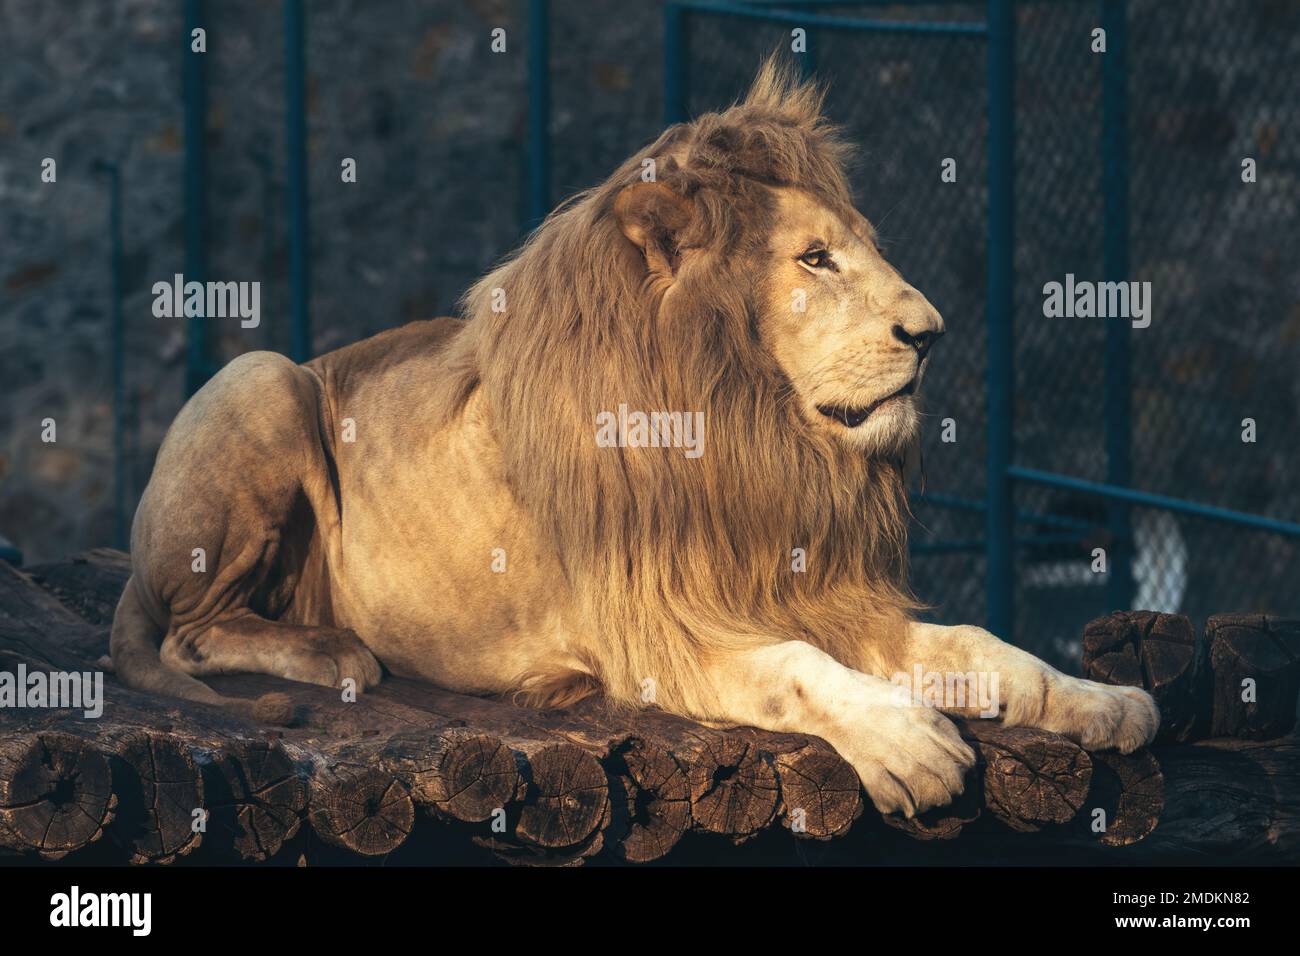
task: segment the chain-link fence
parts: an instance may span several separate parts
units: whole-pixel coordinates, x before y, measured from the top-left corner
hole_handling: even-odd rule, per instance
[[[986,438],[1013,427],[1008,476],[1015,516],[1010,618],[999,629],[1062,666],[1075,666],[1081,624],[1119,604],[1204,615],[1237,608],[1300,614],[1300,442],[1300,379],[1300,246],[1285,242],[1300,203],[1299,106],[1293,95],[1300,80],[1300,3],[1238,0],[1029,2],[1014,5],[1014,205],[1010,416],[989,420],[987,305],[990,201],[990,63],[994,3],[681,3],[670,5],[666,97],[691,114],[726,105],[742,93],[753,61],[806,35],[805,65],[830,85],[828,112],[864,150],[854,181],[860,208],[882,231],[886,253],[944,314],[949,329],[928,377],[924,493],[914,496],[913,585],[939,621],[987,620],[1000,569],[990,566]],[[1131,315],[1074,319],[1044,314],[1047,282],[1149,281],[1149,323]],[[945,159],[956,159],[956,182],[940,181]],[[955,441],[945,441],[944,419],[955,425]]]
[[[78,19],[72,6],[17,2],[1,12],[0,46],[13,66],[0,84],[0,128],[23,170],[59,156],[59,190],[0,171],[11,229],[1,241],[0,364],[8,391],[0,431],[18,436],[17,419],[59,418],[59,448],[16,437],[0,450],[0,527],[36,559],[112,541],[149,473],[152,453],[181,401],[190,346],[185,323],[151,314],[152,282],[189,269],[191,230],[204,241],[209,276],[261,281],[263,326],[249,330],[232,321],[207,330],[211,366],[251,348],[293,349],[289,120],[302,112],[309,162],[311,351],[315,354],[406,320],[454,310],[458,293],[516,242],[538,209],[596,182],[660,130],[659,98],[673,120],[725,105],[743,94],[759,61],[802,29],[808,52],[795,55],[829,86],[828,111],[862,150],[854,176],[860,207],[879,227],[889,257],[939,308],[949,325],[927,382],[923,493],[914,496],[914,588],[943,622],[1008,620],[1000,629],[1048,657],[1070,662],[1081,623],[1116,602],[1203,614],[1236,608],[1300,614],[1299,482],[1300,244],[1286,241],[1299,212],[1300,0],[1084,0],[1014,4],[1014,168],[996,162],[989,11],[1007,3],[668,2],[662,8],[605,0],[385,7],[384,17],[351,0],[307,4],[303,103],[288,102],[285,4],[141,1]],[[1123,319],[1046,318],[1042,287],[1067,278],[1151,282],[1151,325],[1122,333]],[[1016,518],[1013,560],[989,559],[989,447],[1015,425],[1006,484]],[[186,84],[192,18],[208,29],[205,94],[196,108]],[[991,186],[1004,166],[1014,175],[1013,243],[990,247],[989,234],[1005,198]],[[1011,252],[1015,275],[1003,308],[990,310],[990,252]],[[123,206],[112,255],[104,238],[111,220],[100,160],[120,169]],[[192,230],[187,143],[202,151],[206,213]],[[1012,359],[1002,396],[1011,413],[990,415],[990,355]],[[108,351],[109,301],[126,317],[121,342]],[[1126,565],[1128,574],[1093,573],[1094,548]],[[990,353],[1011,318],[1012,346]],[[356,160],[356,182],[341,179],[342,160]],[[940,180],[945,159],[954,160],[955,182]],[[989,601],[1009,583],[1013,601]],[[1126,487],[1166,498],[1124,497]],[[76,248],[79,269],[60,264]],[[1104,26],[1108,50],[1093,50]]]

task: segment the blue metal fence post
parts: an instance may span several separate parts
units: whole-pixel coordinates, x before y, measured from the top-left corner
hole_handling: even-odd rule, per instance
[[[550,211],[550,174],[549,127],[550,105],[549,42],[549,0],[530,0],[529,9],[528,88],[527,208],[527,233],[539,225]]]
[[[686,19],[686,11],[678,4],[670,2],[664,5],[664,123],[668,125],[685,121],[688,115],[687,96],[688,41]]]
[[[1127,282],[1129,278],[1128,82],[1126,56],[1126,0],[1102,0],[1102,24],[1107,42],[1102,62],[1102,103],[1103,121],[1102,160],[1104,203],[1104,272],[1106,281]],[[1108,485],[1123,487],[1131,486],[1131,431],[1130,324],[1126,318],[1111,318],[1107,327],[1105,354],[1105,406]],[[1107,521],[1110,534],[1109,569],[1106,592],[1108,609],[1129,609],[1133,599],[1132,549],[1130,505],[1114,498],[1108,502]]]
[[[288,168],[289,272],[291,313],[290,357],[297,362],[304,362],[311,358],[311,335],[309,305],[308,175],[306,137],[305,92],[304,10],[302,0],[285,0],[284,11],[286,90],[286,139]]]
[[[204,61],[205,54],[192,51],[192,32],[203,26],[203,0],[186,0],[185,8],[182,62],[183,66],[184,133],[185,281],[205,282],[207,278],[207,227],[205,150],[207,101]],[[203,385],[210,373],[207,344],[207,329],[203,317],[195,316],[188,320],[187,331],[186,396],[191,395]]]
[[[987,21],[988,141],[987,332],[988,420],[987,449],[986,581],[987,629],[1009,641],[1014,636],[1013,495],[1008,469],[1012,462],[1013,370],[1013,289],[1014,23],[1012,0],[989,0]]]

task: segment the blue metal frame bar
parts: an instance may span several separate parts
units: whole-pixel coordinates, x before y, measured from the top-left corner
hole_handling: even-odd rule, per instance
[[[527,220],[525,232],[532,232],[544,219],[551,209],[550,190],[551,173],[549,132],[550,100],[549,39],[549,0],[529,0],[528,85],[528,115]]]
[[[960,554],[981,552],[985,549],[986,543],[984,539],[953,539],[955,540],[928,542],[909,542],[909,553],[914,556],[933,555]]]
[[[1014,112],[1014,78],[1015,22],[1011,0],[989,0],[987,14],[989,42],[987,50],[988,102],[988,199],[987,272],[987,383],[988,395],[986,555],[986,592],[987,628],[995,634],[1011,640],[1014,624],[1013,487],[1009,476],[1013,447],[1014,340],[1013,336]]]
[[[1129,245],[1128,100],[1126,0],[1102,0],[1101,20],[1107,46],[1102,62],[1102,168],[1104,203],[1104,273],[1107,281],[1129,281]],[[1132,415],[1130,369],[1130,323],[1121,319],[1107,323],[1105,353],[1105,418],[1107,461],[1106,482],[1113,487],[1132,486],[1131,451]],[[1132,567],[1133,550],[1128,503],[1114,498],[1108,503],[1109,555],[1110,574],[1107,579],[1107,604],[1113,608],[1130,608],[1134,594]]]
[[[805,42],[805,52],[797,55],[799,68],[804,79],[811,79],[815,76],[817,65],[816,49],[813,30],[811,25],[806,29]]]
[[[809,27],[901,33],[987,35],[989,197],[987,267],[988,363],[988,414],[987,501],[937,494],[913,495],[914,500],[942,507],[986,512],[986,538],[913,544],[913,554],[986,553],[988,629],[1010,638],[1014,628],[1014,547],[1073,539],[1068,531],[1092,530],[1093,524],[1085,520],[1014,509],[1014,482],[1025,481],[1107,499],[1107,525],[1112,537],[1107,599],[1112,607],[1128,607],[1133,599],[1131,506],[1149,507],[1300,539],[1299,524],[1131,489],[1131,434],[1130,327],[1121,321],[1108,325],[1106,348],[1106,423],[1107,482],[1096,482],[1013,465],[1014,322],[1013,317],[1015,0],[969,0],[986,4],[986,23],[932,23],[866,20],[798,13],[798,8],[892,5],[900,0],[745,0],[747,6],[716,0],[676,0],[665,5],[665,119],[669,124],[687,119],[689,39],[685,21],[686,13],[732,16]],[[1104,273],[1107,281],[1127,281],[1129,268],[1128,96],[1126,0],[1099,0],[1108,45],[1102,68],[1102,163],[1104,198]],[[1019,538],[1014,537],[1014,521],[1046,524],[1066,531]],[[811,44],[803,68],[812,63]]]
[[[979,6],[984,4],[987,0],[743,0],[749,5],[761,7],[807,7],[811,8],[822,7],[878,7],[893,6],[904,7],[908,6],[937,7],[960,5]]]
[[[1140,491],[1034,469],[1012,466],[1007,473],[1013,479],[1095,495],[1144,507],[1159,509],[1205,519],[1223,522],[1293,537],[1300,537],[1300,523],[1288,522],[1164,495]]]
[[[964,35],[983,36],[987,32],[984,23],[970,23],[870,20],[847,17],[807,14],[707,0],[684,0],[672,5],[693,13],[732,16],[802,26],[815,26],[821,28],[895,33]]]
[[[687,98],[689,57],[689,38],[685,21],[685,12],[682,4],[671,2],[664,5],[664,100],[663,105],[665,126],[669,126],[686,120],[689,114]]]
[[[284,18],[286,73],[286,139],[288,168],[287,183],[288,209],[290,309],[291,315],[290,357],[297,363],[311,359],[309,260],[308,180],[305,105],[305,52],[304,48],[305,16],[302,0],[284,0]]]
[[[184,139],[185,281],[205,282],[207,278],[206,140],[207,98],[204,59],[207,55],[191,52],[191,31],[203,26],[203,0],[186,0],[184,12],[182,61],[184,114]],[[187,397],[198,390],[211,374],[207,343],[207,328],[203,317],[193,316],[187,322],[187,358],[185,384]]]
[[[1084,519],[1065,516],[1021,510],[1016,510],[1015,519],[1020,522],[1044,525],[1079,531],[1090,531],[1097,525]],[[939,493],[917,493],[908,495],[912,501],[958,510],[986,512],[988,506],[986,501],[979,499],[970,499]]]
[[[982,538],[975,539],[957,539],[945,541],[917,542],[910,544],[909,548],[912,555],[938,555],[954,553],[981,553],[987,548],[987,541]],[[1034,535],[1015,538],[1015,544],[1020,547],[1049,546],[1063,544],[1078,544],[1082,539],[1078,533],[1062,532],[1053,534]]]

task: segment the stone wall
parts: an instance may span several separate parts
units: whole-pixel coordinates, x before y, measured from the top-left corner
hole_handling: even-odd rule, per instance
[[[157,446],[184,398],[185,322],[152,316],[153,284],[184,271],[182,4],[176,0],[133,0],[109,4],[88,0],[14,0],[0,6],[0,389],[0,531],[35,561],[113,540],[110,339],[111,286],[107,178],[94,169],[99,159],[119,163],[124,188],[126,373],[129,402],[130,508],[147,480]],[[314,349],[322,352],[404,321],[453,312],[462,290],[521,239],[525,213],[527,4],[522,0],[418,3],[311,0],[307,28],[312,323]],[[268,0],[210,0],[207,5],[209,279],[261,282],[261,326],[242,330],[237,320],[211,320],[213,346],[220,361],[252,348],[288,349],[284,56],[281,3]],[[657,4],[557,1],[553,6],[553,179],[556,199],[591,184],[660,128],[660,14]],[[342,183],[339,165],[345,156],[357,160],[357,183]],[[506,29],[506,52],[490,51],[491,30]],[[57,161],[55,183],[40,181],[45,156]],[[56,442],[40,440],[45,417],[56,420]]]
[[[107,188],[95,161],[114,160],[123,172],[130,506],[145,483],[158,443],[184,397],[184,322],[151,315],[152,284],[183,270],[182,4],[173,0],[11,0],[0,6],[0,529],[35,561],[113,540]],[[1134,334],[1134,482],[1147,489],[1293,520],[1300,516],[1300,377],[1300,246],[1293,239],[1300,202],[1300,0],[1135,0],[1130,4],[1131,276],[1154,284],[1154,325]],[[402,3],[395,0],[311,0],[307,31],[312,320],[317,353],[413,318],[452,312],[465,286],[521,239],[525,212],[526,0]],[[985,74],[983,38],[813,32],[818,74],[833,84],[827,108],[863,149],[855,179],[862,208],[880,226],[888,254],[946,315],[950,334],[934,355],[925,443],[928,489],[978,500],[984,487]],[[1045,320],[1041,286],[1066,274],[1102,279],[1101,58],[1089,49],[1095,4],[1021,4],[1017,55],[1016,442],[1020,463],[1096,479],[1105,478],[1105,320]],[[233,319],[209,324],[219,360],[252,348],[288,349],[284,59],[281,4],[272,0],[208,0],[210,279],[261,282],[262,326],[245,330]],[[661,128],[662,15],[659,2],[552,0],[552,199],[593,184]],[[1151,573],[1182,581],[1179,601],[1297,613],[1294,541],[1182,519],[1155,534]],[[705,17],[691,29],[691,110],[700,112],[736,98],[761,56],[788,40],[788,27]],[[983,571],[977,551],[917,558],[917,587],[945,619],[983,619]],[[916,541],[979,539],[984,531],[980,512],[922,508]],[[1025,488],[1021,508],[1103,521],[1097,500]],[[1026,548],[1021,571],[1087,556],[1083,539]],[[930,5],[930,19],[978,20],[978,4]],[[958,420],[957,444],[937,440],[942,418]],[[940,185],[939,162],[956,158],[958,182]],[[1241,418],[1258,420],[1258,443],[1240,442]],[[57,183],[40,181],[42,158],[58,160]],[[1244,156],[1258,161],[1258,182],[1240,182]],[[357,160],[358,182],[340,181],[342,158]],[[1048,587],[1041,596],[1044,620],[1063,598]],[[56,419],[58,442],[41,442],[42,419]],[[490,51],[493,28],[507,30],[507,52]],[[1091,588],[1079,616],[1106,611]],[[915,10],[882,9],[877,17],[920,16]]]

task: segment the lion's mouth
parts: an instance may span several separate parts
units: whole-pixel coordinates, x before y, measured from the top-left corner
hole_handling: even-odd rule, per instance
[[[892,400],[914,394],[917,379],[913,378],[905,386],[867,406],[859,407],[828,405],[817,405],[817,412],[849,428],[856,428],[868,419],[873,412]]]

